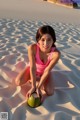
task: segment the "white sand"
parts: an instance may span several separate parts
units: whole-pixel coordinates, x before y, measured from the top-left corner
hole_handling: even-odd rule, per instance
[[[65,21],[65,17],[61,17],[57,15],[59,14],[61,12],[62,15],[63,11],[59,11],[59,10],[63,9],[67,13],[66,15],[70,15],[70,12],[67,11],[72,11],[72,18],[79,15],[79,10],[68,9],[63,7],[52,5],[51,3],[47,3],[39,0],[35,0],[31,2],[31,0],[27,1],[24,5],[23,9],[18,7],[17,4],[23,6],[22,1],[20,0],[12,1],[12,3],[8,0],[6,4],[4,4],[4,0],[2,0],[0,5],[0,9],[2,9],[2,11],[0,15],[1,18],[6,18],[4,19],[0,19],[0,112],[8,112],[9,116],[9,120],[62,120],[80,120],[80,26],[79,22],[77,18],[71,21],[71,17]],[[59,61],[52,71],[54,77],[55,91],[54,95],[49,97],[44,101],[42,105],[37,108],[31,108],[27,106],[25,97],[28,87],[26,84],[22,87],[16,87],[14,81],[20,70],[24,68],[28,63],[27,50],[27,46],[30,44],[35,42],[35,34],[40,25],[45,25],[43,24],[48,24],[52,26],[55,30],[56,31],[57,39],[56,45],[61,52],[61,57]],[[58,11],[55,16],[53,17],[55,18],[50,18],[49,11],[47,12],[45,18],[42,14],[38,16],[36,15],[41,12],[40,6],[41,4],[41,8],[44,5],[48,7],[56,6],[53,8],[59,8],[55,11]],[[37,6],[38,4],[40,11],[36,11],[35,15],[33,9],[31,14],[29,11],[27,11],[29,2],[35,5],[35,1]],[[28,16],[26,19],[25,15],[26,10],[28,14],[26,16]],[[21,9],[21,16],[18,14]],[[59,23],[58,17],[61,18]],[[15,10],[11,5],[15,6]],[[20,19],[24,18],[26,20],[20,20]],[[70,24],[72,23],[70,22],[74,23],[76,24]],[[38,17],[36,19],[35,16],[36,16]],[[44,13],[46,12],[44,9]],[[77,11],[77,15],[75,14]],[[8,19],[11,18],[13,19]],[[55,21],[56,18],[56,23]]]
[[[56,5],[42,0],[7,0],[7,2],[4,0],[0,0],[0,18],[4,18],[21,19],[33,20],[46,21],[53,22],[51,21],[60,22],[74,23],[78,24],[76,23],[80,23],[80,9],[73,9],[69,8]]]

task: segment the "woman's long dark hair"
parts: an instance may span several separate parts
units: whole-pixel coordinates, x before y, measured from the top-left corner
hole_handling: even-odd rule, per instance
[[[54,44],[56,41],[56,37],[54,29],[50,26],[48,25],[44,25],[38,29],[36,35],[36,41],[38,42],[44,34],[48,34],[51,35],[52,39],[53,39],[53,43],[52,47],[55,47],[55,44]]]

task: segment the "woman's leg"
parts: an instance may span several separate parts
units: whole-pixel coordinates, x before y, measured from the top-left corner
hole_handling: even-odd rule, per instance
[[[20,72],[16,78],[15,82],[17,86],[18,85],[22,85],[25,84],[29,79],[30,81],[30,67],[28,67],[26,68]]]
[[[44,89],[47,95],[49,95],[49,96],[54,94],[54,86],[53,75],[50,71],[50,73],[47,80],[45,81],[44,85]]]

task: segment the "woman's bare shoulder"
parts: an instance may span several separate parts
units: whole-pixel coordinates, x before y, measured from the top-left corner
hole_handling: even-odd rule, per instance
[[[35,55],[36,51],[36,45],[37,47],[36,43],[32,44],[28,46],[28,51],[32,51]]]
[[[56,47],[55,50],[53,52],[53,57],[56,55],[60,57],[61,53],[60,52]]]

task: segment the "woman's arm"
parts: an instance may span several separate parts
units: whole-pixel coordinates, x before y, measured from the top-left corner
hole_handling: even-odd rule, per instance
[[[36,70],[35,57],[35,44],[31,45],[28,47],[28,54],[30,65],[30,74],[32,85],[32,87],[36,88]]]
[[[51,70],[55,65],[58,61],[60,57],[60,52],[59,51],[55,51],[52,57],[52,59],[50,63],[46,68],[44,71],[43,75],[41,77],[40,81],[38,85],[39,90],[47,78]]]

